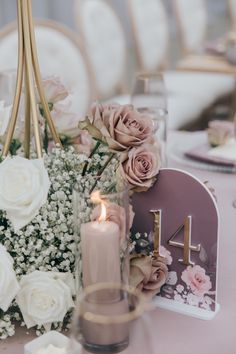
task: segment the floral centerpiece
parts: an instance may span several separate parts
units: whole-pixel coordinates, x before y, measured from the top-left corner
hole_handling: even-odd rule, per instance
[[[136,111],[132,105],[123,106],[116,104],[108,105],[94,104],[83,122],[70,108],[70,96],[68,91],[58,78],[50,77],[42,80],[37,55],[37,49],[33,22],[31,1],[17,0],[18,20],[18,63],[15,94],[12,106],[7,106],[0,99],[0,143],[3,143],[0,166],[0,340],[14,335],[16,320],[28,328],[35,327],[37,335],[51,329],[59,330],[67,327],[73,307],[76,293],[75,280],[75,266],[80,263],[78,248],[80,235],[74,236],[73,209],[72,191],[75,184],[80,187],[82,203],[97,188],[112,192],[118,192],[120,179],[126,181],[130,186],[131,191],[144,191],[151,187],[156,179],[160,168],[159,147],[154,137],[153,123],[150,117]],[[131,283],[144,291],[148,288],[147,284],[151,282],[152,294],[157,293],[165,282],[168,271],[166,258],[156,259],[151,253],[145,256],[145,270],[147,274],[143,280],[137,279],[135,255],[132,256]],[[122,228],[122,222],[116,218],[111,208],[106,217],[113,217],[116,228]],[[135,248],[135,241],[131,241],[131,249]],[[87,212],[96,218],[87,207]]]
[[[59,330],[67,326],[74,305],[75,287],[74,278],[76,249],[78,241],[74,239],[72,191],[76,182],[81,188],[82,195],[86,198],[94,189],[102,187],[111,192],[116,192],[121,178],[128,182],[132,191],[144,191],[151,187],[155,181],[160,168],[159,147],[153,135],[153,123],[150,117],[137,112],[131,104],[123,106],[116,104],[108,105],[94,104],[85,120],[81,121],[68,107],[69,93],[56,77],[43,80],[46,97],[55,125],[65,148],[53,146],[39,98],[38,109],[40,113],[40,126],[44,144],[44,154],[42,160],[32,153],[31,161],[22,156],[22,120],[18,119],[17,132],[11,146],[11,156],[2,159],[0,166],[0,292],[0,338],[4,339],[14,334],[14,322],[19,321],[28,328],[35,327],[38,334],[51,328]],[[168,274],[168,258],[154,259],[151,253],[145,256],[131,256],[131,283],[143,290],[151,289],[151,295],[156,294],[165,282]],[[9,115],[2,104],[1,125],[7,127]],[[145,269],[148,273],[144,281],[136,269]],[[5,129],[2,133],[2,140],[4,140]],[[94,186],[94,176],[98,180]],[[32,151],[34,147],[33,141],[31,147]]]

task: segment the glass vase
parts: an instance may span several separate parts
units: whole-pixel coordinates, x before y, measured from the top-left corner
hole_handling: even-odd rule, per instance
[[[79,298],[73,321],[69,354],[79,354],[78,348],[78,342],[82,345],[84,354],[89,353],[114,354],[112,353],[141,354],[147,353],[152,354],[157,353],[154,343],[151,329],[152,323],[148,313],[144,313],[147,308],[146,301],[138,290],[126,285],[102,284],[96,284],[85,289]]]
[[[73,192],[75,237],[77,246],[76,264],[75,268],[77,293],[83,288],[99,283],[105,283],[128,284],[129,278],[129,231],[131,222],[129,200],[129,191],[126,185],[119,186],[119,191],[112,193],[108,193],[104,184],[100,184],[95,182],[89,184],[94,186],[92,191],[86,192],[81,185],[76,185]]]

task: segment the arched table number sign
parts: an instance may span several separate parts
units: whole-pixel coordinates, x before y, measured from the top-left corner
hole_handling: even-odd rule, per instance
[[[133,206],[135,215],[132,233],[148,234],[149,238],[153,240],[154,256],[164,256],[163,251],[168,257],[169,276],[159,295],[155,297],[154,302],[159,307],[206,320],[214,318],[220,307],[217,303],[217,268],[218,246],[218,227],[219,219],[216,201],[205,185],[193,176],[183,171],[175,169],[162,169],[154,186],[146,192],[133,194]]]

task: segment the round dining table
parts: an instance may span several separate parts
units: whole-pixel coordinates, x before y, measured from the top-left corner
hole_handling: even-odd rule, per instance
[[[170,159],[169,166],[187,171],[191,173],[204,182],[208,181],[215,190],[220,214],[220,239],[218,281],[218,302],[221,308],[218,314],[211,321],[206,321],[190,317],[166,310],[158,308],[154,308],[145,316],[148,316],[148,333],[153,346],[152,353],[145,349],[145,344],[147,340],[144,333],[140,333],[143,339],[143,344],[135,354],[236,354],[236,208],[233,207],[233,201],[236,200],[236,174],[216,172],[190,167]],[[0,354],[23,354],[25,344],[35,338],[35,330],[32,329],[28,330],[24,327],[16,326],[16,333],[13,337],[0,341]],[[169,139],[177,144],[190,137],[197,133],[180,132],[176,132],[171,134]]]

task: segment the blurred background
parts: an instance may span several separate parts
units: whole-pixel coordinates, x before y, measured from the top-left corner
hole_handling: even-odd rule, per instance
[[[205,129],[212,119],[232,120],[235,109],[234,105],[236,65],[236,38],[229,38],[229,31],[235,28],[236,10],[236,0],[39,0],[32,0],[35,19],[45,19],[37,24],[36,33],[41,70],[44,77],[51,74],[60,76],[74,93],[73,108],[81,117],[85,115],[91,102],[97,99],[103,101],[116,101],[120,103],[134,102],[136,96],[145,98],[139,84],[136,72],[146,72],[163,71],[163,85],[148,94],[156,99],[155,104],[168,111],[170,129],[183,129],[190,130]],[[16,0],[0,0],[0,77],[7,70],[17,69],[17,34],[15,26],[8,24],[16,20]],[[147,106],[147,102],[135,100],[138,106]],[[157,101],[161,96],[162,100]],[[149,102],[149,106],[154,104]]]
[[[33,0],[34,16],[38,18],[46,18],[58,21],[73,29],[76,29],[76,25],[74,15],[74,0]],[[230,15],[226,0],[206,0],[209,18],[208,25],[208,38],[213,39],[226,32],[230,27]],[[176,26],[176,21],[173,12],[173,0],[163,0],[163,3],[168,13],[169,24],[171,29],[171,39],[170,43],[171,47],[171,52],[176,58],[176,55],[180,55],[178,46],[176,44],[177,33]],[[0,27],[2,27],[8,23],[16,19],[16,0],[0,0]],[[128,38],[130,39],[129,28],[129,22],[127,17],[126,0],[108,0],[114,7],[119,15],[122,22],[127,33]],[[132,41],[129,39],[129,45],[132,49]]]

